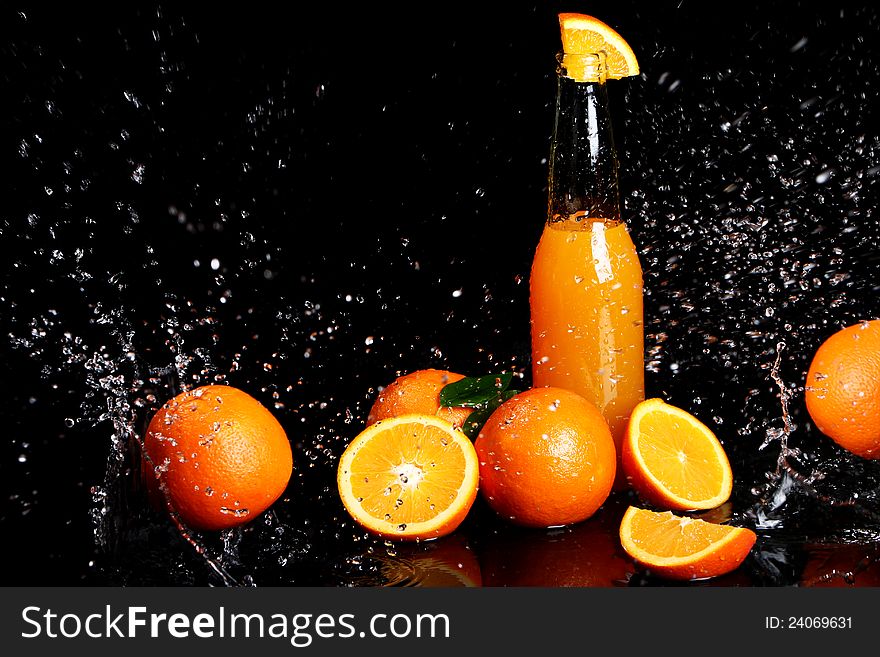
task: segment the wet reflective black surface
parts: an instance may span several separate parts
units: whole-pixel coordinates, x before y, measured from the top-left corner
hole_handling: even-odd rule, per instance
[[[79,11],[5,10],[0,29],[0,165],[5,199],[0,209],[0,347],[7,374],[0,379],[0,515],[9,583],[638,586],[664,583],[636,571],[619,548],[616,525],[629,499],[621,495],[581,526],[543,532],[507,527],[479,501],[459,533],[418,547],[387,545],[354,527],[335,495],[334,466],[346,443],[361,429],[375,392],[401,372],[436,366],[475,375],[511,368],[529,382],[528,270],[546,210],[546,162],[553,111],[556,12],[572,8],[552,1],[531,6],[411,10],[409,29],[390,10],[308,11],[284,21],[269,8],[237,15],[155,8],[88,15]],[[803,405],[803,381],[813,350],[838,327],[877,317],[880,236],[876,215],[880,143],[874,127],[879,74],[871,44],[879,29],[876,9],[756,2],[722,14],[677,2],[620,3],[600,16],[626,36],[639,57],[644,76],[610,84],[625,210],[645,270],[647,391],[688,409],[715,430],[731,457],[737,484],[729,507],[718,511],[719,519],[758,529],[759,543],[743,567],[729,576],[692,585],[876,585],[879,466],[848,456],[814,429]],[[137,479],[137,442],[153,409],[182,387],[220,381],[245,389],[274,411],[294,443],[295,473],[286,495],[265,518],[229,535],[183,535],[145,504]],[[787,436],[779,390],[785,390],[790,422]]]

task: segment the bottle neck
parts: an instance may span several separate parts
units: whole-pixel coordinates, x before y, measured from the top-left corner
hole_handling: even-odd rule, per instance
[[[600,59],[598,67],[591,67],[578,60],[571,62],[571,54],[559,58],[556,113],[550,160],[548,222],[587,219],[615,223],[621,220],[618,183],[617,158],[613,137],[604,72],[604,62]]]

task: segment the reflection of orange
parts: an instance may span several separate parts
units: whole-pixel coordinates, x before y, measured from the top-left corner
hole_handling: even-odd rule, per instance
[[[809,558],[801,576],[801,586],[818,587],[875,587],[880,586],[880,551],[876,546],[856,545],[832,545],[826,546],[818,545],[811,548]]]
[[[520,529],[505,526],[489,538],[485,550],[480,552],[485,586],[584,587],[606,587],[625,584],[629,573],[633,573],[633,565],[620,548],[617,536],[617,528],[624,506],[608,504],[587,521],[570,527],[552,530]]]
[[[461,407],[440,407],[440,392],[445,385],[462,380],[463,375],[443,370],[426,369],[416,371],[398,378],[382,390],[375,401],[368,415],[367,424],[371,425],[377,421],[409,414],[437,415],[460,428],[473,409]]]
[[[405,544],[397,547],[395,558],[382,560],[381,573],[390,583],[432,588],[477,587],[483,585],[479,561],[462,534],[455,534],[437,540],[418,544]]]

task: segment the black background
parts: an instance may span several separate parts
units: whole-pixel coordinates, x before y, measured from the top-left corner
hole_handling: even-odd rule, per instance
[[[749,2],[731,6],[681,1],[584,6],[570,1],[277,9],[268,3],[208,11],[175,7],[4,11],[0,36],[0,115],[2,335],[0,517],[11,583],[202,582],[210,577],[163,522],[142,509],[129,474],[126,426],[139,433],[152,408],[183,386],[218,379],[246,389],[276,411],[295,445],[296,475],[277,515],[296,537],[279,540],[299,567],[262,572],[264,583],[351,583],[350,557],[364,540],[341,511],[331,483],[335,460],[362,421],[375,390],[401,372],[432,366],[476,374],[512,367],[528,381],[528,269],[546,211],[546,158],[552,126],[559,10],[593,13],[625,35],[640,59],[643,76],[610,84],[624,208],[645,268],[649,392],[681,404],[718,429],[739,473],[735,501],[742,520],[778,450],[757,451],[768,430],[781,426],[777,388],[767,375],[781,340],[787,342],[782,366],[806,463],[833,463],[829,492],[844,498],[834,474],[848,470],[869,505],[877,489],[876,467],[849,459],[812,430],[798,394],[811,353],[833,328],[876,317],[878,233],[876,225],[876,69],[870,44],[878,28],[876,11],[788,2]],[[819,514],[809,535],[835,535],[843,520]]]

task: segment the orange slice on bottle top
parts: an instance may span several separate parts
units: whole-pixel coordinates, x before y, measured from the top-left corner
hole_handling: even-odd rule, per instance
[[[432,415],[409,414],[377,422],[365,429],[347,447],[340,460],[337,475],[339,493],[344,506],[357,523],[369,531],[384,537],[397,540],[420,540],[436,538],[452,533],[465,518],[477,495],[479,479],[479,462],[474,446],[465,434],[448,421]]]
[[[616,31],[603,22],[591,16],[577,13],[560,13],[559,18],[563,50],[565,54],[580,55],[603,53],[605,57],[606,77],[610,79],[618,79],[639,74],[639,64],[631,47]]]
[[[622,520],[620,528],[621,545],[631,558],[657,576],[675,580],[707,579],[728,573],[739,567],[748,555],[756,540],[756,534],[749,529],[715,524],[693,518],[676,516],[670,512],[656,512],[629,506]]]

